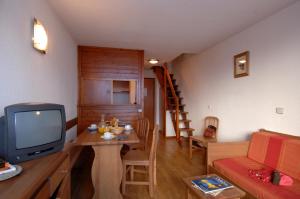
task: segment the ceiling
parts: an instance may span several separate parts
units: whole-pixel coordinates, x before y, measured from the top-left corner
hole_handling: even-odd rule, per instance
[[[219,42],[259,21],[296,1],[294,0],[48,0],[77,43],[80,45],[88,45],[104,47],[113,47],[122,48],[141,49],[145,50],[145,60],[153,57],[159,59],[161,63],[166,61],[170,61],[182,53],[197,53]]]

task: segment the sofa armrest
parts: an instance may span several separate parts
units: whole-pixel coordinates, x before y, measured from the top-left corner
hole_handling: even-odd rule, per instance
[[[249,144],[249,141],[244,141],[242,142],[233,142],[213,143],[208,143],[207,152],[207,168],[210,166],[212,166],[212,162],[215,160],[233,157],[243,156],[247,156]]]

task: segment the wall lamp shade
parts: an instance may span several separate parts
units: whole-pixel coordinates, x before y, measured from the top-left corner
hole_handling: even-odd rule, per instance
[[[48,38],[47,33],[43,25],[40,21],[35,18],[34,17],[33,30],[33,37],[32,39],[33,43],[33,47],[40,52],[44,54],[46,54],[48,46]]]

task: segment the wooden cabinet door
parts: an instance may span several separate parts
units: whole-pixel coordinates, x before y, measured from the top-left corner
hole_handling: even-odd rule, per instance
[[[112,80],[96,79],[91,79],[83,78],[81,82],[80,105],[107,105],[112,104]]]

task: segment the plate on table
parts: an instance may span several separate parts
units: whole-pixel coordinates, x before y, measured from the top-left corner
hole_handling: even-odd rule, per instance
[[[0,181],[4,181],[5,180],[13,177],[19,175],[22,171],[22,167],[18,165],[11,165],[13,166],[17,169],[16,170],[11,172],[5,173],[0,175]]]
[[[104,138],[104,135],[102,135],[101,138],[105,140],[111,140],[115,138],[117,136],[113,135],[109,138]]]

